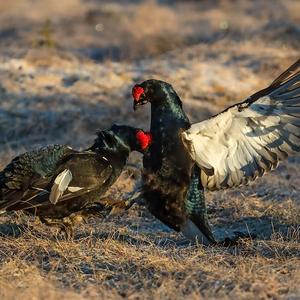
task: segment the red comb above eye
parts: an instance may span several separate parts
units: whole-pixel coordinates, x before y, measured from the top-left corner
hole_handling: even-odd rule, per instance
[[[137,85],[133,87],[132,92],[133,97],[135,102],[139,101],[140,97],[144,92],[144,89],[141,87]]]
[[[145,150],[150,144],[151,146],[152,141],[152,137],[151,133],[147,132],[142,132],[144,131],[140,130],[136,133],[136,137],[139,143],[142,150]]]

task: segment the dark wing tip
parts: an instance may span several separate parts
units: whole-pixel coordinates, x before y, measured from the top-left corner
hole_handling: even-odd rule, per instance
[[[257,92],[252,95],[246,99],[243,103],[251,104],[252,103],[260,98],[269,94],[274,91],[281,86],[297,76],[300,75],[300,59],[299,59],[275,79],[268,87]]]

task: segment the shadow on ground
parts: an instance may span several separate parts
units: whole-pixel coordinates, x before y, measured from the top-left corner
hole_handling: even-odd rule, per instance
[[[299,233],[300,229],[300,224],[284,224],[279,218],[269,217],[246,217],[233,222],[228,226],[217,227],[218,225],[215,226],[213,231],[217,240],[222,240],[228,237],[229,238],[234,239],[237,235],[247,239],[261,241],[270,241],[275,237],[279,237],[285,240],[291,240],[300,241],[300,237]],[[74,236],[74,241],[79,241],[86,238],[105,240],[111,239],[131,245],[149,245],[153,244],[160,247],[190,247],[191,243],[182,237],[178,236],[175,240],[173,237],[154,238],[153,234],[148,235],[142,230],[136,232],[139,237],[135,237],[129,234],[123,234],[119,232],[106,232],[102,231],[98,232],[90,232],[86,231],[78,233]],[[0,236],[5,237],[19,238],[29,230],[31,235],[37,238],[56,240],[64,240],[64,236],[55,234],[54,230],[51,238],[47,233],[43,234],[40,230],[36,230],[33,225],[23,224],[6,223],[4,224],[0,224]],[[157,232],[161,231],[159,228],[164,226],[155,226]]]

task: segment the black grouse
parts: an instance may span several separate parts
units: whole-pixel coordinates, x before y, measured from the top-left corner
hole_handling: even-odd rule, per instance
[[[145,152],[151,141],[150,135],[142,130],[128,126],[114,125],[110,129],[99,131],[93,146],[83,151],[76,151],[65,145],[53,145],[37,150],[25,153],[13,159],[0,174],[0,211],[10,211],[23,210],[40,217],[43,223],[59,225],[68,235],[72,234],[72,225],[80,214],[76,214],[96,202],[101,203],[101,197],[116,180],[122,172],[131,151]],[[102,202],[103,207],[116,205],[127,206],[120,203],[111,203],[106,200]]]
[[[215,242],[207,220],[203,190],[207,189],[211,191],[236,187],[254,180],[276,167],[281,160],[300,151],[300,60],[298,60],[266,88],[250,96],[243,102],[230,107],[210,119],[191,125],[182,108],[182,103],[179,97],[171,85],[165,82],[153,79],[145,81],[133,87],[134,108],[147,102],[151,102],[151,133],[154,138],[148,152],[144,155],[143,184],[142,191],[149,208],[154,215],[166,224],[190,238],[196,239],[207,245]]]

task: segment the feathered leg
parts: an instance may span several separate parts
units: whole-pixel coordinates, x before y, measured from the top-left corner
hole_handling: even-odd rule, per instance
[[[187,236],[195,235],[195,238],[201,239],[201,236],[196,235],[198,230],[199,235],[204,235],[204,240],[206,237],[207,241],[202,241],[206,244],[212,244],[217,243],[215,239],[208,221],[207,211],[205,201],[203,188],[200,181],[200,172],[199,167],[195,166],[192,174],[191,183],[187,195],[185,205],[186,211],[189,219],[185,228],[181,231]],[[201,242],[201,240],[198,241]]]
[[[128,198],[126,200],[122,200],[117,202],[112,205],[112,209],[110,213],[114,215],[123,211],[127,210],[131,208],[133,204],[138,203],[136,204],[141,204],[143,201],[143,188],[142,183],[140,180],[137,185],[136,183],[135,189],[132,192],[128,194]]]
[[[215,239],[208,221],[208,217],[207,212],[204,195],[204,191],[200,181],[200,172],[199,168],[195,165],[191,180],[190,188],[188,192],[187,199],[185,204],[186,208],[190,221],[187,222],[186,231],[190,231],[186,235],[190,234],[190,236],[197,233],[198,228],[207,239],[209,241],[203,244],[216,244],[227,247],[236,245],[241,238],[249,238],[249,236],[242,233],[236,232],[236,235],[232,238],[226,237],[219,241],[216,241]]]

